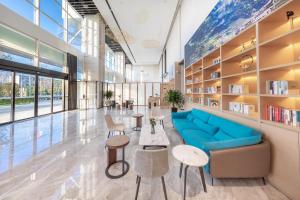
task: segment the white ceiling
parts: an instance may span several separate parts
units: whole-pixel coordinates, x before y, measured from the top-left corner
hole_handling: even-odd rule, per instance
[[[101,14],[110,28],[118,39],[122,47],[133,64],[147,65],[148,64],[158,64],[171,24],[176,8],[178,0],[108,0],[108,1],[123,32],[134,57],[136,62],[135,62],[130,53],[128,48],[108,7],[105,0],[94,0],[95,3]]]

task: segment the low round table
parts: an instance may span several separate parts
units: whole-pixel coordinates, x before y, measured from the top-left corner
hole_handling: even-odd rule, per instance
[[[186,165],[184,175],[184,200],[186,197],[186,185],[187,171],[190,166],[199,168],[202,184],[205,192],[207,192],[205,180],[203,171],[203,167],[208,163],[209,159],[206,153],[200,149],[197,148],[189,145],[178,145],[173,148],[172,151],[173,156],[181,163],[180,168],[180,172],[179,177],[181,177],[183,165]]]
[[[135,114],[133,114],[132,117],[135,118],[136,118],[136,127],[133,128],[134,131],[140,131],[142,126],[142,119],[144,115],[139,113]]]
[[[107,140],[106,142],[106,146],[108,150],[107,153],[107,166],[105,172],[106,176],[112,179],[116,179],[126,175],[129,170],[129,163],[125,161],[125,146],[127,146],[128,145],[130,140],[128,136],[122,135],[117,135],[119,136],[114,136]],[[110,167],[114,164],[116,164],[117,163],[122,163],[122,173],[118,175],[111,175],[109,172]],[[117,149],[119,149],[122,148],[122,160],[117,160]]]

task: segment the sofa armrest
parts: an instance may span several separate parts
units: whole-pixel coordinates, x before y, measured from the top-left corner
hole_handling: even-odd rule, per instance
[[[172,119],[183,119],[187,117],[187,115],[191,113],[191,111],[187,111],[185,112],[172,112],[171,115]]]
[[[254,145],[222,150],[210,151],[210,173],[212,177],[217,178],[252,178],[265,177],[268,175],[270,168],[270,143],[267,141],[263,141],[262,143]]]

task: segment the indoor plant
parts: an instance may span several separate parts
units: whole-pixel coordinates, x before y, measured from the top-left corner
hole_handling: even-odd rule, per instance
[[[183,105],[184,101],[184,97],[180,91],[176,90],[169,90],[166,94],[164,98],[164,100],[168,103],[172,105],[171,111],[173,112],[177,112],[178,108],[181,108]]]
[[[109,90],[104,93],[104,97],[107,99],[106,104],[108,106],[112,105],[111,104],[110,98],[111,99],[113,95],[113,92],[110,90]]]

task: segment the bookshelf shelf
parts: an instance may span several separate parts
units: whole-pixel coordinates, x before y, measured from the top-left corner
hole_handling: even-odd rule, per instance
[[[286,12],[291,9],[295,13],[300,13],[300,1],[292,0],[284,4],[273,12],[228,41],[207,54],[185,69],[187,82],[193,81],[194,82],[186,85],[187,89],[192,88],[193,93],[188,96],[193,98],[192,102],[203,107],[238,116],[242,118],[251,119],[256,121],[262,123],[291,130],[297,130],[300,134],[300,123],[295,127],[267,120],[265,106],[278,107],[300,112],[300,16],[297,14],[289,20],[287,19]],[[233,109],[232,106],[239,106],[240,103],[243,110],[245,106],[251,109],[251,114],[242,114]]]

